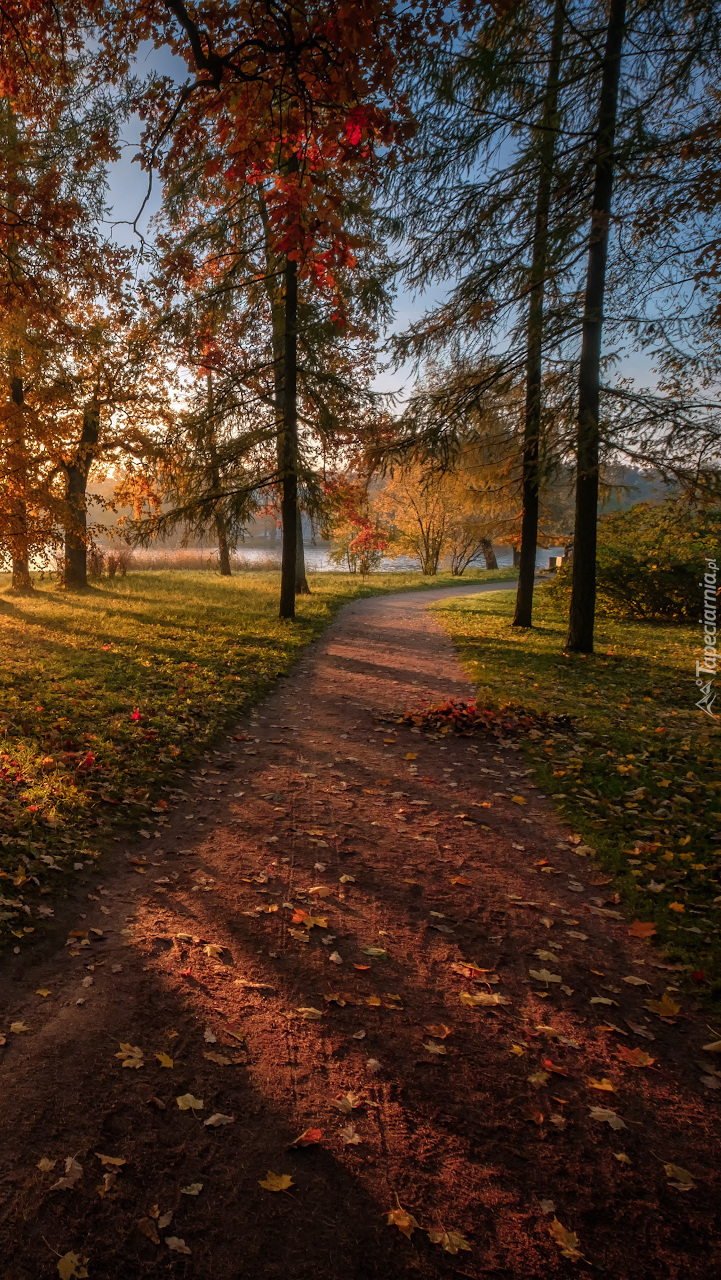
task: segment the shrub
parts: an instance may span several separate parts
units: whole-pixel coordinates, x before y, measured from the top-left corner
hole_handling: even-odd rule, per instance
[[[599,613],[620,618],[676,621],[697,620],[703,603],[702,582],[706,558],[715,558],[721,544],[721,506],[692,506],[680,497],[660,503],[640,503],[624,511],[604,516],[599,520],[597,558],[597,604]],[[572,564],[570,559],[560,568],[550,592],[565,603],[570,595]]]

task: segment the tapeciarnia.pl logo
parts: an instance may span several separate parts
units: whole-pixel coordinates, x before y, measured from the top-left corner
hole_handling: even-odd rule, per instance
[[[718,714],[712,710],[716,697],[713,678],[708,678],[716,675],[718,659],[717,642],[717,565],[715,560],[707,559],[703,581],[699,584],[703,589],[703,615],[700,620],[702,624],[704,647],[702,661],[696,661],[696,684],[701,692],[701,697],[695,705],[701,710],[713,718],[718,719]]]

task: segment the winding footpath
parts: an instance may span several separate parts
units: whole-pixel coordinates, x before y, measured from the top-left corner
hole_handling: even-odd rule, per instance
[[[454,590],[355,601],[242,724],[158,797],[147,838],[118,842],[117,864],[87,874],[74,900],[56,908],[57,934],[29,956],[4,958],[0,981],[3,1125],[0,1159],[0,1252],[4,1280],[86,1276],[91,1280],[168,1276],[210,1280],[423,1280],[440,1275],[487,1280],[539,1280],[576,1274],[626,1280],[709,1280],[718,1273],[719,1133],[715,1059],[701,1047],[720,1035],[674,986],[678,975],[649,942],[632,937],[608,882],[551,811],[516,750],[479,739],[435,738],[395,723],[394,717],[431,699],[473,696],[447,637],[426,607]],[[683,1009],[669,1018],[646,1006],[664,995]]]

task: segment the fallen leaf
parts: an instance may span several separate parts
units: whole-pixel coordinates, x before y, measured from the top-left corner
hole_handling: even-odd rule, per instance
[[[510,1052],[517,1056],[523,1056],[525,1051],[523,1047],[515,1043],[510,1046]]]
[[[628,935],[632,937],[643,938],[648,938],[656,934],[656,926],[651,922],[646,922],[639,920],[635,920],[632,924],[628,931]]]
[[[10,1031],[15,1034],[19,1034],[29,1032],[30,1028],[21,1021],[15,1021],[10,1024]]]
[[[561,1249],[562,1256],[570,1260],[577,1261],[583,1257],[578,1248],[578,1237],[576,1233],[568,1231],[559,1221],[554,1215],[553,1222],[549,1225],[549,1232]]]
[[[155,1056],[159,1062],[161,1067],[166,1068],[174,1068],[174,1061],[170,1056],[163,1052],[159,1052],[155,1054]]]
[[[211,1051],[204,1051],[203,1055],[204,1059],[211,1061],[219,1065],[233,1065],[232,1060],[221,1054]]]
[[[426,1028],[433,1037],[440,1039],[445,1039],[454,1032],[452,1028],[444,1024],[426,1024]]]
[[[388,1211],[386,1224],[396,1226],[409,1240],[414,1230],[420,1228],[416,1219],[398,1204],[398,1208]]]
[[[525,805],[528,803],[524,797],[517,795],[512,796],[512,802],[521,805]]]
[[[590,1004],[598,1004],[608,1006],[617,1006],[618,1002],[606,997],[596,996],[590,999]]]
[[[703,1046],[703,1051],[713,1053],[721,1053],[721,1040],[717,1040],[709,1043]]]
[[[443,1250],[453,1255],[457,1254],[460,1250],[467,1251],[471,1251],[471,1246],[466,1239],[460,1232],[453,1230],[448,1231],[441,1228],[432,1228],[427,1230],[427,1234],[431,1243],[436,1244],[441,1244]]]
[[[183,1111],[190,1110],[197,1110],[204,1109],[204,1101],[195,1098],[190,1092],[176,1097],[176,1101],[179,1109]]]
[[[55,1168],[57,1161],[56,1159],[50,1159],[46,1157],[42,1157],[37,1163],[36,1167],[43,1172],[48,1172]]]
[[[680,914],[685,912],[685,905],[681,903],[677,902],[669,903],[669,910],[673,911]]]
[[[86,1257],[82,1258],[76,1253],[72,1251],[61,1256],[57,1264],[57,1269],[61,1280],[86,1280],[89,1274],[85,1265],[90,1259]]]
[[[341,1112],[347,1114],[361,1105],[361,1096],[350,1091],[344,1095],[340,1095],[331,1101],[331,1105]]]
[[[383,959],[388,958],[388,953],[385,949],[372,946],[366,946],[362,948],[364,953],[374,958]]]
[[[650,1000],[643,1002],[645,1007],[662,1018],[675,1018],[680,1012],[682,1007],[665,992],[659,1000]]]
[[[181,1194],[192,1196],[198,1196],[202,1190],[204,1184],[200,1182],[196,1182],[187,1185],[187,1186],[180,1188]]]
[[[447,1055],[447,1048],[443,1045],[430,1041],[423,1043],[423,1047],[429,1052],[436,1055]]]
[[[165,1238],[165,1242],[170,1250],[178,1253],[190,1255],[191,1251],[187,1246],[182,1238],[171,1236]]]
[[[623,978],[624,982],[629,985],[640,986],[649,986],[651,985],[647,979],[634,975],[628,975]]]
[[[619,1045],[616,1051],[618,1058],[628,1066],[635,1067],[649,1067],[654,1064],[656,1059],[640,1048],[630,1048],[624,1045]]]
[[[51,994],[51,989],[37,989],[35,993],[39,995],[44,998],[45,998]]]
[[[664,1169],[670,1185],[681,1191],[687,1191],[695,1188],[695,1183],[691,1174],[687,1170],[672,1163],[664,1164]]]
[[[351,1123],[340,1130],[340,1134],[345,1145],[356,1145],[360,1144],[362,1140]]]
[[[221,1113],[213,1113],[204,1123],[206,1127],[218,1127],[227,1125],[235,1122],[235,1117]]]
[[[312,1021],[321,1019],[323,1015],[322,1011],[314,1007],[298,1007],[297,1011],[303,1019]]]
[[[265,1180],[259,1180],[259,1185],[265,1189],[274,1192],[279,1192],[284,1191],[294,1185],[291,1175],[281,1175],[268,1171]]]
[[[323,1135],[323,1131],[317,1128],[309,1128],[302,1132],[298,1137],[288,1144],[289,1148],[304,1147],[320,1143]]]
[[[551,973],[548,969],[544,968],[545,969],[537,970],[529,969],[530,976],[536,980],[543,982],[547,984],[551,982],[556,983],[556,982],[560,983],[563,976]]]
[[[122,1067],[138,1069],[144,1066],[143,1050],[137,1046],[133,1046],[128,1043],[120,1042],[120,1051],[115,1054],[116,1058],[122,1059]]]
[[[458,994],[461,1003],[470,1007],[482,1007],[508,1005],[511,1003],[510,998],[504,995],[497,993],[471,993],[462,992]]]
[[[626,1154],[622,1152],[613,1153],[614,1158],[617,1162],[621,1164],[630,1166],[632,1163],[630,1159]]]
[[[617,1130],[624,1129],[627,1127],[624,1122],[614,1111],[607,1108],[595,1107],[590,1107],[589,1110],[591,1118],[608,1123],[612,1129]]]
[[[540,1208],[544,1214],[553,1213],[555,1214],[555,1204],[552,1200],[548,1199],[542,1199],[540,1202]]]
[[[96,1151],[95,1154],[105,1168],[118,1168],[128,1163],[124,1157],[115,1157],[103,1154]]]
[[[83,1174],[83,1168],[73,1156],[65,1158],[64,1175],[53,1184],[51,1185],[50,1190],[63,1189],[72,1189]]]
[[[417,759],[417,753],[411,752],[405,755],[404,759],[411,761]]]
[[[160,1238],[155,1224],[148,1216],[136,1221],[136,1226],[143,1235],[156,1245],[160,1245]]]
[[[549,1073],[545,1071],[540,1070],[528,1076],[528,1079],[536,1088],[546,1084],[549,1078]]]
[[[605,1077],[599,1079],[594,1077],[587,1077],[587,1083],[589,1087],[600,1091],[615,1092],[615,1087],[609,1079]]]

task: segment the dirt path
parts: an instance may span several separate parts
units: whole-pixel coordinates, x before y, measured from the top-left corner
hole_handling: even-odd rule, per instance
[[[701,1083],[702,1044],[713,1037],[697,1013],[663,1021],[643,1003],[661,995],[674,976],[649,944],[632,938],[596,867],[573,849],[515,751],[465,739],[435,740],[376,719],[431,698],[471,693],[446,637],[426,610],[426,592],[354,603],[251,717],[160,801],[139,846],[119,845],[121,869],[89,877],[53,953],[3,963],[1,998],[3,1143],[0,1159],[0,1254],[5,1280],[56,1278],[59,1255],[78,1254],[61,1264],[61,1274],[111,1280],[163,1275],[209,1280],[262,1277],[290,1280],[390,1280],[448,1275],[497,1280],[587,1274],[622,1280],[709,1280],[718,1271],[712,1223],[718,1202],[717,1092]],[[462,1232],[471,1249],[448,1253],[419,1228]],[[409,1240],[385,1216],[400,1205],[421,1224]],[[548,1203],[585,1257],[564,1258]],[[669,1185],[665,1163],[691,1171],[694,1188]],[[319,1144],[288,1149],[306,1128],[323,1131]],[[261,1187],[268,1171],[294,1180],[286,1191]],[[54,1190],[69,1156],[71,1184]],[[179,1109],[184,1094],[203,1104]]]

